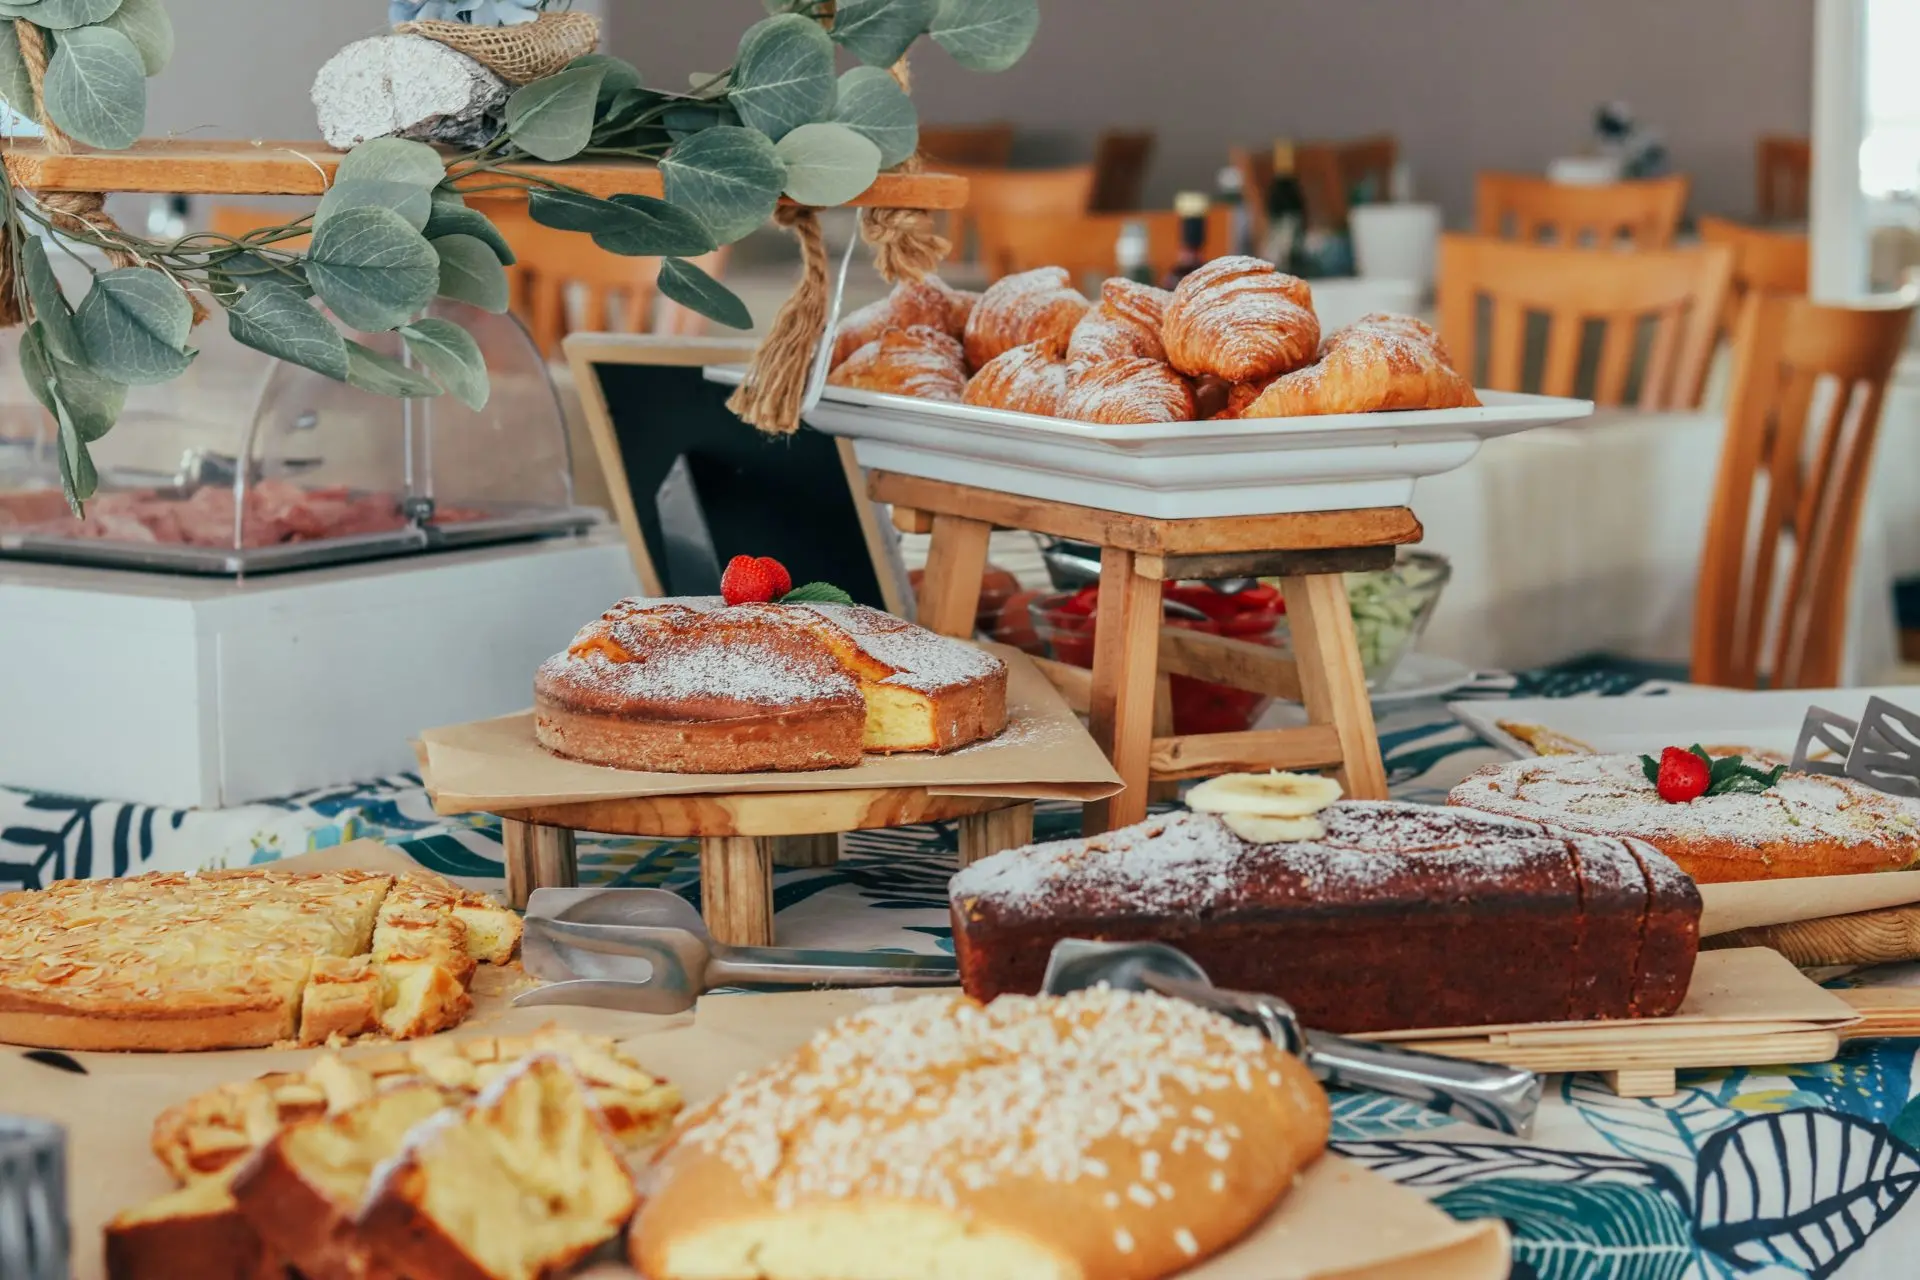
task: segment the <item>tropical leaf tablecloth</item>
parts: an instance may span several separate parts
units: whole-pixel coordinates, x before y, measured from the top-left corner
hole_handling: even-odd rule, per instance
[[[1833,1064],[1684,1072],[1677,1095],[1659,1100],[1618,1099],[1594,1075],[1552,1076],[1537,1132],[1526,1142],[1505,1140],[1403,1102],[1367,1094],[1336,1095],[1334,1139],[1340,1153],[1425,1194],[1457,1218],[1505,1218],[1517,1240],[1516,1278],[1551,1280],[1783,1280],[1787,1277],[1920,1278],[1920,1208],[1909,1204],[1920,1184],[1920,1103],[1914,1081],[1919,1039],[1850,1044]],[[434,815],[415,777],[402,776],[221,812],[190,812],[0,791],[0,889],[41,885],[55,879],[262,862],[364,836],[385,837],[437,871],[480,885],[500,878],[499,830],[484,818],[448,819]],[[921,827],[851,835],[836,867],[778,872],[775,895],[782,944],[853,949],[937,951],[951,947],[944,897],[954,850],[951,830]],[[1437,701],[1387,709],[1379,724],[1393,791],[1401,798],[1438,802],[1460,777],[1498,755],[1451,718]],[[586,837],[579,846],[583,882],[665,886],[698,901],[697,853],[693,842]],[[1461,696],[1657,695],[1665,687],[1607,670],[1482,677]],[[1056,805],[1040,812],[1041,839],[1073,834],[1078,810]],[[1877,970],[1855,981],[1920,985],[1920,965]]]

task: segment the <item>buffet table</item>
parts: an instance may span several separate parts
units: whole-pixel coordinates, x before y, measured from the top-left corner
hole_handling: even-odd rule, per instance
[[[1335,1150],[1421,1192],[1458,1218],[1505,1217],[1531,1277],[1654,1280],[1724,1276],[1909,1277],[1920,1242],[1920,1210],[1907,1205],[1920,1182],[1920,1040],[1851,1044],[1833,1064],[1683,1072],[1679,1094],[1658,1100],[1621,1100],[1593,1076],[1553,1077],[1534,1139],[1516,1143],[1384,1096],[1335,1094]],[[365,836],[385,837],[432,869],[479,887],[499,888],[500,837],[488,819],[437,817],[414,777],[402,775],[223,812],[191,812],[0,791],[0,889],[59,878],[257,862]],[[953,868],[952,832],[925,827],[852,834],[837,867],[779,871],[775,896],[784,945],[928,952],[948,946],[945,883]],[[1394,795],[1437,803],[1456,780],[1498,755],[1431,701],[1382,708],[1379,728]],[[582,882],[667,887],[697,898],[697,841],[581,839]],[[1483,675],[1462,696],[1486,697],[1656,694],[1667,688],[1612,669]],[[1041,808],[1039,838],[1073,834],[1078,806]],[[1920,985],[1920,966],[1900,966],[1859,981]]]

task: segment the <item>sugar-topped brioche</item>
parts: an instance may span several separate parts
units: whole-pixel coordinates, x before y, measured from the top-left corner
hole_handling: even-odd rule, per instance
[[[970,643],[938,635],[890,615],[858,605],[750,603],[728,606],[719,598],[634,599],[622,601],[579,632],[567,650],[544,663],[536,676],[536,737],[543,747],[558,755],[624,769],[694,773],[802,770],[856,765],[865,752],[949,751],[996,735],[1006,724],[1005,663]]]
[[[631,1232],[634,1262],[650,1280],[803,1280],[857,1275],[865,1280],[1067,1280],[1145,1280],[1182,1270],[1234,1242],[1267,1214],[1327,1143],[1330,1116],[1326,1096],[1301,1064],[1257,1034],[1184,1002],[1102,988],[1059,998],[1006,998],[985,1006],[956,995],[877,1005],[827,1028],[797,1053],[744,1079],[688,1118],[656,1166],[653,1190]]]
[[[965,868],[949,885],[956,954],[966,991],[979,998],[1038,990],[1053,944],[1067,937],[1163,941],[1189,953],[1223,988],[1276,993],[1293,1003],[1304,1024],[1329,1031],[1358,1032],[1670,1014],[1685,996],[1697,949],[1701,900],[1692,882],[1658,851],[1642,842],[1557,833],[1533,823],[1443,807],[1348,800],[1301,818],[1238,819],[1235,814],[1174,813],[1095,837],[1039,844],[996,854]]]
[[[1487,766],[1466,778],[1449,794],[1449,804],[1536,821],[1571,830],[1636,838],[1657,847],[1700,883],[1906,870],[1920,858],[1920,804],[1874,790],[1848,778],[1788,772],[1766,790],[1705,795],[1679,804],[1662,799],[1638,756],[1624,755],[1559,755]],[[1781,758],[1746,751],[1747,758],[1782,764]]]

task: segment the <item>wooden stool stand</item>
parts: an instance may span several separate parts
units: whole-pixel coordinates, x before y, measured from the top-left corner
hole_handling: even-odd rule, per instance
[[[1092,673],[1043,660],[1042,669],[1089,715],[1093,734],[1127,786],[1116,796],[1086,805],[1084,831],[1090,835],[1144,819],[1152,783],[1238,771],[1331,768],[1353,799],[1386,799],[1386,779],[1342,574],[1391,568],[1398,546],[1420,540],[1422,526],[1407,507],[1312,513],[1170,519],[1127,514],[875,470],[868,476],[871,496],[892,504],[897,528],[932,535],[917,616],[920,625],[947,635],[972,635],[990,533],[996,528],[1027,530],[1101,547],[1098,623]],[[1294,652],[1292,659],[1265,646],[1164,626],[1160,584],[1169,579],[1280,576]],[[1310,723],[1299,728],[1181,736],[1173,734],[1163,675],[1181,675],[1301,701]]]

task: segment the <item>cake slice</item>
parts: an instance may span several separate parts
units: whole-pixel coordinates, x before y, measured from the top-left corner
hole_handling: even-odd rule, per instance
[[[103,1229],[107,1280],[287,1280],[286,1267],[266,1250],[259,1237],[240,1212],[224,1177],[199,1180],[118,1215]]]
[[[463,987],[470,981],[476,966],[467,948],[467,926],[450,910],[425,909],[389,904],[383,906],[372,937],[371,956],[375,963],[394,961],[429,961],[443,968]]]
[[[437,959],[395,959],[372,964],[380,985],[379,1028],[395,1039],[417,1038],[458,1025],[472,1008],[472,1002],[461,980]]]
[[[638,1195],[609,1125],[591,1100],[586,1083],[557,1056],[539,1055],[517,1065],[467,1105],[419,1127],[369,1190],[358,1219],[360,1240],[385,1265],[412,1280],[535,1280],[556,1274],[616,1236],[637,1208]]]
[[[302,994],[299,1035],[302,1044],[324,1044],[334,1037],[351,1037],[378,1029],[381,985],[366,956],[316,958]]]
[[[409,920],[417,927],[421,916],[449,915],[459,922],[462,945],[467,955],[480,962],[502,964],[511,959],[523,931],[519,917],[481,894],[427,878],[409,876],[398,879],[382,906],[382,923]],[[377,938],[372,949],[378,957],[381,946]]]
[[[383,1091],[335,1115],[294,1125],[275,1136],[234,1176],[233,1197],[242,1216],[264,1244],[310,1280],[360,1280],[368,1274],[367,1258],[355,1236],[352,1219],[378,1166],[398,1153],[412,1127],[450,1105],[448,1095],[436,1085],[418,1081]]]

